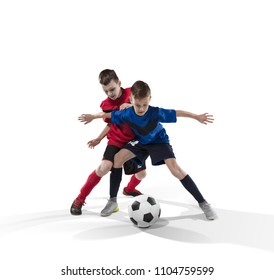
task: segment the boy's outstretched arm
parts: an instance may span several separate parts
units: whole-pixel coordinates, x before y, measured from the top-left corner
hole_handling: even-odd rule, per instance
[[[102,118],[111,118],[111,112],[108,113],[102,112],[94,114],[83,114],[78,117],[78,119],[80,122],[84,122],[84,124],[86,124],[90,122],[95,119]]]
[[[176,117],[185,117],[194,119],[198,121],[203,124],[212,123],[213,123],[214,120],[213,115],[207,114],[209,113],[200,114],[196,114],[189,112],[181,110],[176,110]]]

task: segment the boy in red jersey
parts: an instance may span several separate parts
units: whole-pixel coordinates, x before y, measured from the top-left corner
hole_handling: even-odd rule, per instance
[[[114,157],[114,162],[110,184],[110,188],[119,188],[122,176],[122,166],[124,162],[133,158],[141,163],[150,157],[154,166],[165,164],[168,168],[173,176],[175,176],[185,188],[196,200],[208,220],[213,220],[217,218],[217,215],[203,196],[193,180],[178,164],[170,142],[169,137],[161,123],[176,123],[178,117],[182,117],[191,118],[198,121],[203,124],[213,123],[213,116],[206,113],[200,115],[181,110],[159,108],[159,107],[150,106],[151,96],[149,85],[142,81],[136,81],[131,88],[131,101],[133,106],[124,111],[114,111],[110,113],[100,113],[92,115],[83,115],[78,118],[83,122],[87,117],[89,122],[95,119],[105,117],[111,118],[112,123],[119,124],[129,124],[132,129],[136,134],[136,138],[123,147]]]
[[[80,193],[73,202],[70,211],[72,215],[82,215],[82,205],[83,207],[86,198],[92,190],[99,182],[103,176],[107,174],[112,169],[115,155],[124,145],[135,138],[135,135],[128,125],[117,125],[111,124],[110,119],[104,119],[108,124],[106,127],[98,137],[88,142],[88,146],[92,148],[98,144],[107,135],[108,142],[102,161],[98,168],[91,173],[83,187],[81,188]],[[124,109],[130,106],[130,89],[125,89],[121,88],[121,83],[114,70],[105,69],[99,75],[99,81],[104,91],[108,97],[102,102],[100,106],[103,112],[110,112],[116,110]],[[141,165],[136,164],[134,161],[129,161],[124,164],[125,174],[133,174],[129,183],[123,192],[126,195],[136,196],[142,193],[135,189],[136,187],[146,175],[145,164]],[[108,216],[120,209],[118,209],[117,198],[118,188],[114,189],[110,187],[110,198],[105,207],[101,212],[101,216]]]

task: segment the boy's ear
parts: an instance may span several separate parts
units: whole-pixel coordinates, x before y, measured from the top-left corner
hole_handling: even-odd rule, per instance
[[[132,105],[132,96],[130,94],[130,102]]]
[[[121,86],[121,81],[119,79],[118,84],[120,88]]]

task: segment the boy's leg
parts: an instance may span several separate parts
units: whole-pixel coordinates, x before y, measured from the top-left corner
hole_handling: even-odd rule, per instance
[[[133,196],[133,197],[143,194],[138,190],[136,188],[140,183],[142,179],[138,179],[137,176],[137,174],[145,172],[146,171],[142,171],[138,173],[131,176],[131,178],[128,184],[123,190],[123,194],[127,196]]]
[[[86,198],[90,193],[94,187],[98,184],[102,177],[101,177],[96,174],[96,170],[94,170],[88,177],[86,182],[83,186],[80,191],[80,193],[74,201],[73,202],[70,211],[72,215],[81,215],[82,213],[82,207],[85,203],[85,200]]]
[[[210,220],[213,220],[217,218],[217,215],[204,198],[193,180],[192,179],[186,172],[181,169],[177,162],[175,158],[170,158],[165,160],[166,165],[174,176],[179,179],[182,184],[186,189],[196,200],[199,204],[200,208],[202,209],[205,214],[206,218]]]
[[[105,207],[102,209],[101,214],[102,217],[106,217],[110,215],[115,212],[119,211],[117,200],[117,195],[119,188],[120,183],[122,179],[122,168],[112,168],[112,170],[110,176],[110,197]],[[113,182],[119,182],[118,189],[115,183],[114,185],[113,185],[112,181]]]
[[[193,197],[197,200],[198,203],[201,203],[205,201],[205,200],[194,182],[188,174],[183,170],[180,167],[177,163],[176,159],[174,158],[170,158],[165,160],[166,165],[174,176],[179,179],[183,186],[187,189],[189,193],[191,193]]]
[[[82,213],[82,207],[85,203],[86,198],[97,184],[98,184],[103,176],[109,172],[112,167],[113,163],[107,160],[103,160],[98,168],[91,173],[88,177],[86,182],[83,186],[80,191],[80,193],[77,197],[72,203],[70,211],[72,215],[81,215]]]
[[[117,196],[119,188],[122,178],[122,167],[124,163],[125,162],[130,159],[136,156],[131,152],[130,151],[125,149],[122,149],[115,155],[114,160],[114,165],[111,172],[110,177],[110,198],[107,203],[103,210],[101,212],[101,216],[105,217],[110,215],[114,212],[118,211]]]
[[[127,196],[135,196],[133,197],[143,194],[138,190],[136,188],[145,177],[146,175],[146,167],[145,163],[143,164],[142,165],[133,160],[128,160],[130,161],[125,162],[124,167],[124,173],[128,175],[133,174],[128,184],[123,190],[123,194]]]

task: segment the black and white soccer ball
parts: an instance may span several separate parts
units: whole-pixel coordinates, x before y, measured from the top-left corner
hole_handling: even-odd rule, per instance
[[[133,203],[128,206],[128,211],[129,217],[133,224],[137,226],[142,228],[149,227],[155,223],[159,218],[161,213],[161,210],[159,202],[154,198],[150,196],[146,195],[140,195],[136,197],[135,198],[133,202]]]

